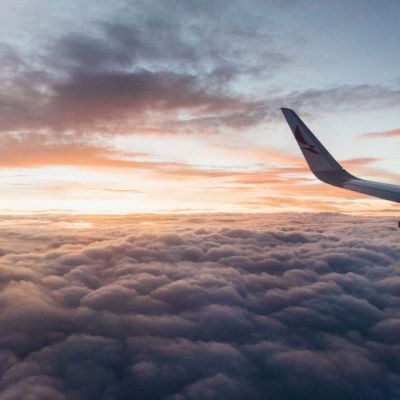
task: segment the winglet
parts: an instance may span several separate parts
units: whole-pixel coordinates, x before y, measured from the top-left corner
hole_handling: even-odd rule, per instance
[[[400,203],[400,185],[396,185],[366,180],[355,177],[346,171],[330,154],[292,109],[282,108],[283,113],[306,160],[311,170],[317,178],[326,183],[363,194]]]
[[[294,111],[288,108],[281,108],[281,109],[302,152],[305,159],[314,175],[322,181],[335,186],[343,187],[345,183],[351,179],[359,179],[346,171],[331,155]]]

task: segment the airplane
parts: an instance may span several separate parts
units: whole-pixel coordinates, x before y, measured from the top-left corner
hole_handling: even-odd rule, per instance
[[[347,172],[331,155],[300,118],[294,111],[288,108],[281,108],[282,113],[287,121],[294,136],[312,173],[321,181],[328,184],[345,189],[394,202],[400,203],[400,185],[389,184],[361,179]]]

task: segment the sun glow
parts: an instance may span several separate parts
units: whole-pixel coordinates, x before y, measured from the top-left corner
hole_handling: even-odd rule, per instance
[[[225,168],[197,168],[186,165],[165,164],[161,166],[157,163],[153,169],[108,168],[50,167],[1,170],[3,190],[0,196],[0,208],[3,214],[47,213],[99,214],[156,213],[217,212],[331,211],[337,211],[354,213],[374,211],[378,212],[395,213],[396,209],[382,201],[366,198],[357,194],[326,186],[314,181],[300,170],[298,174],[290,173],[290,166],[287,171],[256,167],[245,172],[244,163],[239,169]]]

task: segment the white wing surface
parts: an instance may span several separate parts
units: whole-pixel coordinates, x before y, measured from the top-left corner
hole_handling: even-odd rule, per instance
[[[352,175],[343,168],[331,155],[320,142],[293,110],[286,108],[281,108],[282,111],[309,166],[314,175],[319,179],[325,183],[371,196],[395,202],[400,202],[400,185],[389,184],[361,179]]]

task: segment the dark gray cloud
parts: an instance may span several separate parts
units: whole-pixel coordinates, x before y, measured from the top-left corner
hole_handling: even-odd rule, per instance
[[[295,92],[291,93],[287,96],[286,103],[296,109],[303,108],[307,110],[317,109],[323,111],[333,109],[341,111],[346,111],[351,105],[352,112],[366,110],[373,108],[383,108],[396,106],[400,99],[400,89],[396,87],[392,88],[386,87],[379,85],[364,84],[362,85],[345,85],[321,89],[311,89],[301,92]]]
[[[275,21],[269,20],[270,10],[288,6],[292,3],[254,1],[246,8],[239,2],[194,2],[170,1],[167,8],[162,2],[149,2],[122,3],[111,12],[88,19],[84,27],[78,24],[38,42],[33,41],[33,49],[23,52],[2,44],[0,71],[3,91],[0,95],[0,126],[3,131],[28,130],[40,130],[57,137],[68,131],[68,141],[77,141],[77,135],[105,135],[141,132],[213,133],[225,130],[239,130],[282,119],[278,109],[283,105],[293,107],[304,113],[314,111],[359,111],[397,106],[400,97],[398,88],[379,85],[342,85],[293,91],[285,87],[277,88],[271,85],[276,74],[286,74],[301,61],[293,42],[288,42],[278,35]]]
[[[399,342],[400,250],[393,218],[348,217],[337,214],[277,214],[261,216],[232,215],[98,217],[70,218],[45,216],[31,219],[5,218],[1,221],[0,320],[0,399],[205,399],[262,399],[269,397],[276,399],[392,399],[397,398],[400,373]]]
[[[288,56],[278,51],[269,34],[263,30],[223,19],[217,25],[213,23],[222,7],[200,8],[196,5],[177,2],[165,7],[150,7],[145,2],[126,9],[124,14],[114,18],[92,22],[84,32],[71,31],[52,38],[41,48],[23,55],[5,46],[1,75],[7,75],[9,86],[7,95],[0,99],[2,129],[45,129],[57,132],[75,130],[90,133],[94,130],[107,133],[110,125],[121,132],[147,129],[158,130],[165,120],[172,119],[179,123],[178,111],[186,111],[191,118],[247,114],[248,102],[231,87],[238,79],[261,72],[260,67],[269,74],[288,62]],[[262,49],[255,56],[251,47],[264,42]],[[248,116],[240,119],[253,125],[252,110]]]

